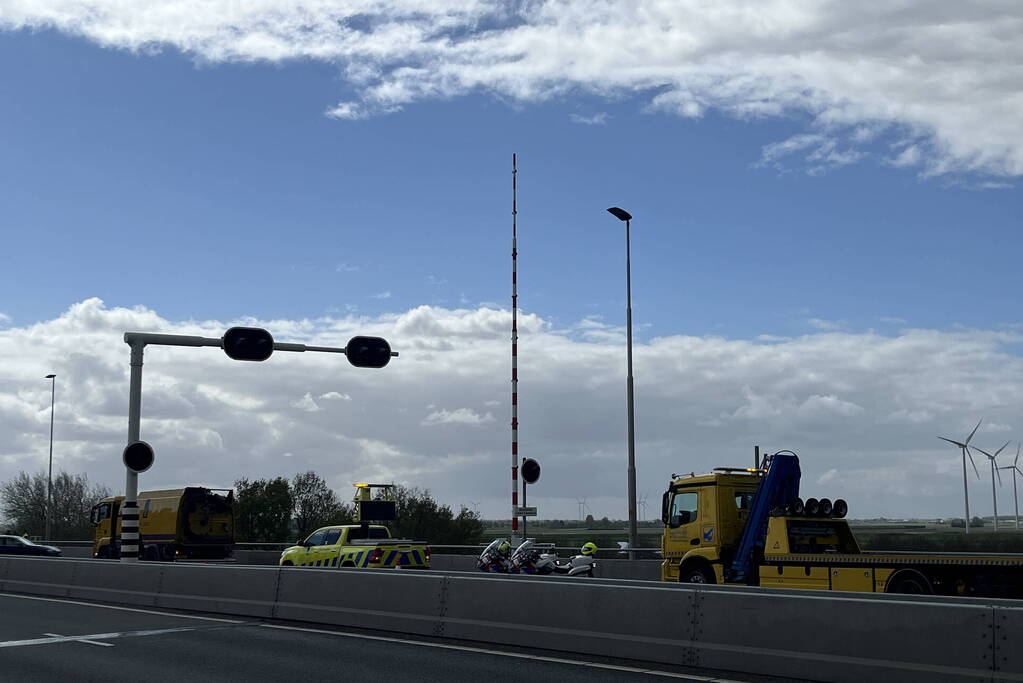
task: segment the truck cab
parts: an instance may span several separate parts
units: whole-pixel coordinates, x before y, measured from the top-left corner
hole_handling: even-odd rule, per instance
[[[722,583],[724,576],[724,567],[733,555],[749,515],[760,480],[758,474],[732,471],[717,471],[711,474],[674,476],[662,500],[662,518],[665,528],[662,538],[662,554],[665,559],[662,569],[662,578],[666,580],[702,583]]]

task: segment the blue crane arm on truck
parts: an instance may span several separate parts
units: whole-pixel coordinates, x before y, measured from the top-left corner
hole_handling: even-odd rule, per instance
[[[796,454],[780,452],[768,457],[767,473],[761,480],[752,502],[751,509],[730,567],[728,571],[727,581],[731,583],[747,583],[755,586],[758,576],[758,556],[762,555],[766,540],[769,518],[772,511],[779,508],[784,508],[798,498],[801,472]]]

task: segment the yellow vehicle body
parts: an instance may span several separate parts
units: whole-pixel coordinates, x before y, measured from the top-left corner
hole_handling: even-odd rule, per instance
[[[279,561],[280,566],[335,568],[348,567],[429,569],[430,549],[426,542],[392,539],[388,527],[380,525],[356,524],[321,527],[299,543],[284,550]]]
[[[205,559],[223,559],[230,556],[234,538],[233,493],[228,490],[218,490],[198,487],[140,492],[137,498],[139,512],[140,558],[146,560]],[[93,558],[118,558],[119,539],[121,523],[120,513],[124,496],[103,498],[91,511],[94,527]]]
[[[862,552],[845,518],[779,515],[769,517],[762,556],[758,558],[754,586],[840,591],[906,593],[1023,598],[1023,555],[936,553]],[[757,473],[728,472],[674,478],[663,498],[662,516],[665,526],[661,541],[662,558],[661,577],[663,581],[725,584],[729,562],[734,555],[761,478]]]

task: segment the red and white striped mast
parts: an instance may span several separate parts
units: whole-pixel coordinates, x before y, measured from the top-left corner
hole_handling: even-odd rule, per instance
[[[517,374],[517,221],[517,213],[516,196],[517,192],[516,177],[517,171],[516,156],[513,152],[512,183],[512,248],[511,252],[512,262],[512,295],[511,300],[512,314],[511,337],[511,490],[511,525],[513,542],[517,536],[518,526],[518,457]]]

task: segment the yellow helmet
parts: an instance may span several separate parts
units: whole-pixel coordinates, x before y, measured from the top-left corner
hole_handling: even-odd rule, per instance
[[[504,540],[498,547],[499,552],[503,554],[508,554],[511,548],[510,543]]]
[[[581,554],[589,556],[595,554],[597,550],[597,546],[592,542],[587,542],[582,545],[580,550]]]

